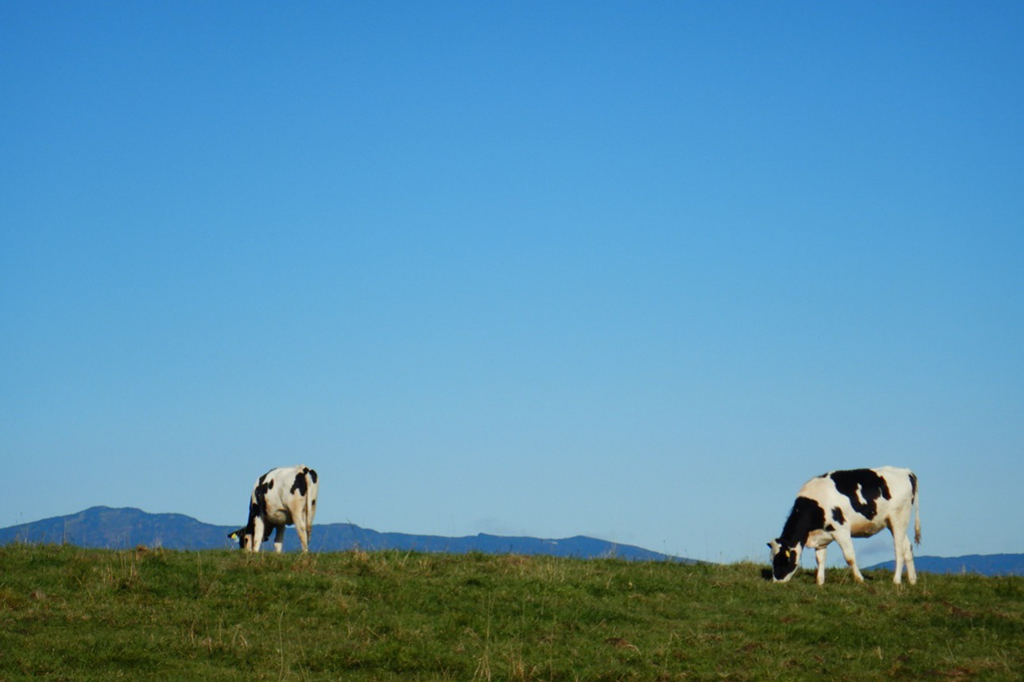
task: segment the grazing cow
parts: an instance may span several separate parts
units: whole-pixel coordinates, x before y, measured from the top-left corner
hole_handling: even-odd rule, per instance
[[[247,525],[231,533],[229,537],[238,540],[240,548],[257,553],[262,542],[268,539],[272,528],[276,529],[274,544],[276,553],[282,552],[282,542],[285,526],[294,525],[304,552],[308,552],[308,544],[316,509],[318,489],[318,475],[313,469],[301,466],[273,469],[259,478],[255,484],[250,499],[249,515]]]
[[[773,582],[787,582],[797,570],[803,546],[815,549],[817,565],[817,584],[824,584],[827,545],[834,540],[838,543],[856,581],[863,582],[864,578],[857,566],[851,537],[869,537],[888,527],[893,537],[895,552],[895,583],[899,585],[905,562],[909,584],[915,584],[917,579],[912,548],[907,532],[912,506],[915,514],[915,542],[920,543],[920,525],[917,476],[909,469],[882,467],[875,469],[863,469],[831,472],[808,481],[800,490],[780,537],[768,543],[771,550]]]

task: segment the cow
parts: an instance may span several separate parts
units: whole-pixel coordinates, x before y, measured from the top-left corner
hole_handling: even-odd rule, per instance
[[[282,541],[286,525],[294,525],[304,553],[308,551],[308,545],[316,509],[318,490],[318,477],[316,471],[305,466],[298,466],[272,469],[257,480],[251,493],[247,525],[229,534],[230,538],[237,540],[241,549],[258,553],[262,541],[268,540],[272,528],[276,529],[274,544],[276,553],[282,553]]]
[[[908,469],[888,467],[830,472],[810,480],[800,490],[780,537],[768,543],[771,553],[773,582],[787,582],[798,569],[803,546],[814,549],[817,563],[817,585],[823,585],[825,578],[826,546],[834,540],[838,543],[856,581],[863,582],[864,578],[856,564],[852,537],[869,537],[888,527],[892,535],[895,551],[894,583],[900,584],[904,565],[911,585],[917,580],[912,547],[907,534],[912,506],[915,518],[915,540],[919,545],[921,536],[917,476]]]

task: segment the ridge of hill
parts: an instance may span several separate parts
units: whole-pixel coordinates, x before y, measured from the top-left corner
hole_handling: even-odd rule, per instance
[[[982,555],[975,554],[955,557],[923,556],[915,556],[914,561],[917,572],[944,574],[967,574],[974,573],[989,576],[1024,576],[1024,554],[1004,554]],[[869,569],[881,569],[893,571],[895,566],[895,560],[875,564]]]
[[[50,518],[0,529],[0,546],[14,542],[66,544],[87,548],[124,549],[141,546],[188,550],[225,549],[237,546],[226,536],[238,527],[208,524],[186,515],[174,513],[149,513],[139,509],[96,506],[74,514]],[[638,547],[582,536],[558,539],[481,534],[459,537],[436,536],[377,531],[349,523],[315,524],[309,550],[316,552],[332,552],[350,550],[395,550],[458,554],[471,553],[537,555],[583,558],[618,558],[643,561],[699,562]],[[915,563],[918,572],[944,574],[974,573],[987,576],[1024,575],[1024,554],[975,555],[954,557],[916,556]],[[296,551],[300,546],[293,528],[285,532],[285,551]],[[865,570],[895,570],[892,560],[869,566]]]
[[[139,509],[96,506],[75,514],[50,518],[0,529],[0,546],[13,542],[67,544],[89,548],[122,549],[142,546],[189,550],[222,549],[238,546],[226,536],[238,526],[222,526],[204,523],[186,515],[170,513],[148,513]],[[480,534],[462,537],[450,537],[374,531],[349,523],[314,524],[310,545],[312,552],[329,552],[355,549],[372,550],[411,550],[427,552],[543,555],[584,558],[620,558],[632,560],[696,563],[689,560],[633,546],[582,536],[556,539]],[[285,534],[284,547],[286,551],[295,551],[300,547],[294,529],[288,528]]]

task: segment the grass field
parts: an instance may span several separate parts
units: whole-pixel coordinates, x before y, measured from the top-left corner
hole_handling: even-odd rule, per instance
[[[1024,578],[922,575],[918,586],[897,588],[883,572],[865,585],[852,584],[846,571],[831,571],[823,589],[814,584],[811,571],[802,572],[788,585],[775,585],[762,579],[762,566],[747,564],[716,566],[512,556],[352,552],[316,555],[245,555],[239,552],[104,551],[62,546],[14,546],[0,547],[0,680],[91,680],[651,680],[857,680],[1024,680]]]

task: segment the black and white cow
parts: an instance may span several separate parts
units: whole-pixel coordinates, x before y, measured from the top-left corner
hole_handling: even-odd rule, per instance
[[[272,528],[276,529],[274,544],[276,552],[281,553],[285,525],[294,525],[304,552],[308,552],[308,544],[316,509],[318,489],[318,475],[313,469],[302,465],[294,467],[276,468],[261,476],[254,485],[250,500],[248,521],[246,526],[231,533],[229,537],[238,540],[240,548],[257,553],[262,542],[268,540]]]
[[[863,469],[831,472],[810,480],[800,490],[780,537],[768,543],[771,550],[773,581],[787,582],[798,569],[803,546],[815,549],[817,565],[817,584],[824,584],[827,545],[834,540],[838,543],[856,581],[863,582],[864,578],[857,566],[851,537],[870,537],[887,527],[892,534],[895,550],[895,583],[900,584],[904,563],[910,584],[915,584],[917,579],[912,548],[907,532],[913,506],[915,521],[915,542],[920,543],[920,525],[917,476],[907,468],[882,467],[875,469]]]

